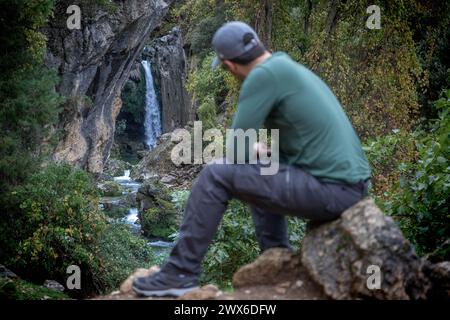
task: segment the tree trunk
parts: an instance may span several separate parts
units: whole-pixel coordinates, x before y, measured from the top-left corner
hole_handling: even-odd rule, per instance
[[[310,0],[305,0],[305,6],[306,10],[304,20],[304,31],[305,35],[307,35],[309,31],[310,17],[310,16],[312,12],[312,1]]]
[[[255,30],[259,36],[261,40],[267,48],[270,48],[272,43],[271,42],[272,27],[273,17],[273,0],[260,0],[259,5],[256,9],[254,21]]]
[[[325,30],[328,36],[333,32],[336,26],[338,19],[338,12],[339,0],[332,0],[330,6],[329,12],[328,13],[326,25]]]

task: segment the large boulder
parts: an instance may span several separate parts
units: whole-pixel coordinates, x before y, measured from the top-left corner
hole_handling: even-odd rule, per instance
[[[103,173],[108,176],[113,177],[115,177],[124,176],[126,170],[131,170],[133,166],[129,163],[125,161],[119,159],[109,158],[106,162],[105,164]]]
[[[173,233],[177,230],[178,224],[178,213],[171,202],[171,196],[167,187],[156,178],[152,178],[145,181],[139,189],[136,198],[139,212],[138,214],[141,225],[141,230],[144,235],[152,237],[168,238]]]
[[[98,184],[98,188],[100,191],[102,196],[107,197],[116,197],[121,196],[123,191],[121,187],[117,182],[113,181],[106,181]]]
[[[298,256],[296,255],[288,249],[273,248],[266,251],[257,259],[253,262],[242,267],[233,275],[233,288],[241,288],[259,285],[272,285],[282,281],[283,277],[287,276],[291,277],[301,266],[301,262]]]
[[[302,263],[310,275],[318,284],[322,286],[326,294],[333,299],[355,299],[360,298],[383,299],[416,299],[425,298],[430,284],[428,279],[423,272],[423,261],[416,255],[412,246],[403,236],[400,230],[392,218],[384,215],[371,199],[365,199],[344,212],[339,220],[314,227],[306,233],[302,243],[301,256]],[[378,271],[381,279],[380,287],[377,288],[375,276]],[[375,281],[374,287],[369,283]]]
[[[176,165],[172,162],[171,155],[172,151],[177,142],[172,142],[172,133],[166,133],[159,137],[157,145],[154,149],[144,154],[142,159],[131,171],[131,177],[137,181],[146,181],[144,180],[159,178],[163,183],[183,188],[189,188],[196,177],[203,167],[203,165],[186,164]],[[192,127],[186,126],[185,129],[191,131]]]

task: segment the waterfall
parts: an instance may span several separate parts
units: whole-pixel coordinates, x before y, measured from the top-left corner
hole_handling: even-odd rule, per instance
[[[145,119],[144,123],[146,143],[147,146],[151,151],[156,145],[157,138],[161,135],[162,131],[161,126],[161,119],[159,107],[156,96],[153,79],[151,71],[151,65],[149,61],[144,60],[142,63],[145,71],[146,87]]]

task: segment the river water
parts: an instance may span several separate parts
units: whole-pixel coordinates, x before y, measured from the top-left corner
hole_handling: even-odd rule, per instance
[[[134,207],[130,207],[127,215],[120,221],[129,226],[135,234],[137,234],[144,238],[149,246],[153,248],[156,254],[162,256],[167,256],[175,243],[166,241],[162,239],[154,238],[146,238],[141,236],[139,220],[138,215],[138,208]],[[136,194],[142,183],[135,181],[130,178],[130,170],[125,170],[123,176],[117,176],[112,179],[121,186],[123,190],[122,197],[117,197],[116,201],[120,201],[124,197],[131,193]]]

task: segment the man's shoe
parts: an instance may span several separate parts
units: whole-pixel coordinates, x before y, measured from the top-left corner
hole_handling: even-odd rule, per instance
[[[196,278],[187,276],[183,274],[173,274],[159,272],[147,277],[142,277],[136,278],[133,282],[133,289],[138,295],[147,296],[171,296],[178,297],[188,292],[198,288],[198,282]]]

